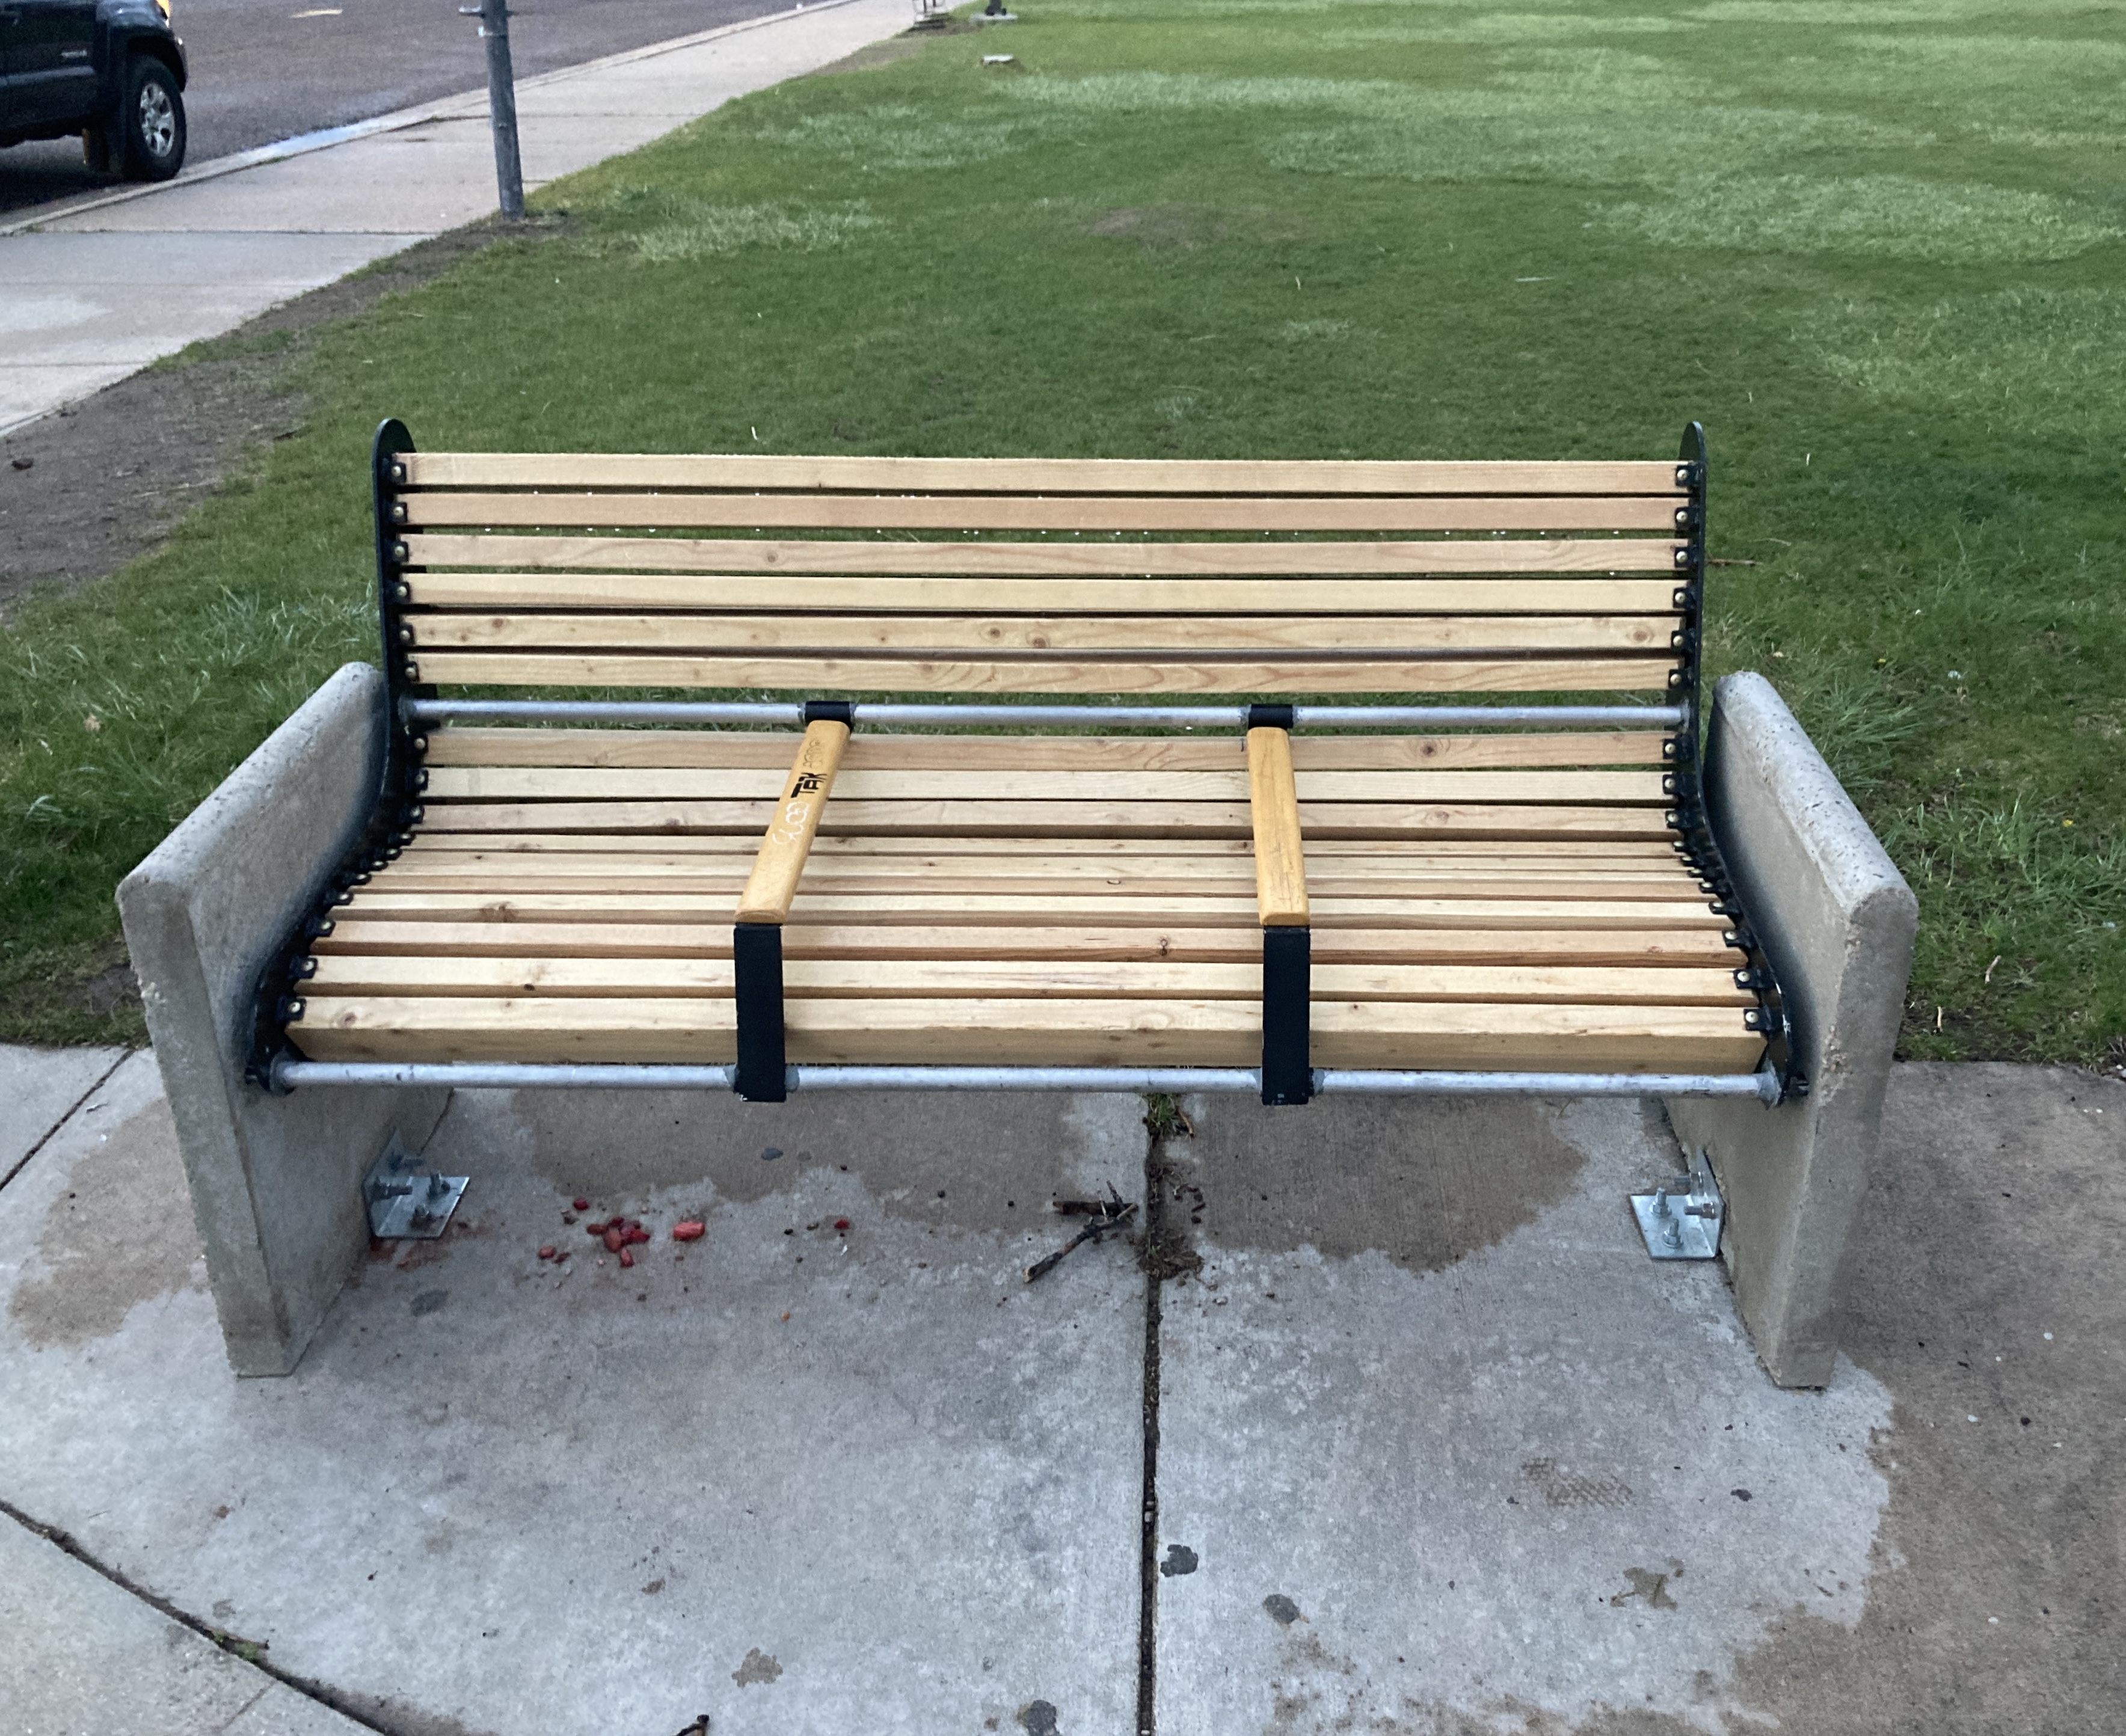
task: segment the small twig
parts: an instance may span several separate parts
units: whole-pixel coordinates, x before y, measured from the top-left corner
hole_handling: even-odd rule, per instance
[[[2001,955],[1996,955],[1987,968],[1982,979],[1989,985],[1995,969],[2001,960]]]
[[[1118,1203],[1111,1210],[1103,1202],[1098,1216],[1065,1244],[1024,1270],[1023,1281],[1030,1285],[1051,1271],[1076,1248],[1089,1241],[1097,1241],[1110,1231],[1128,1220],[1137,1210],[1136,1202]]]
[[[1758,560],[1734,558],[1708,558],[1707,564],[1717,567],[1741,567],[1754,568],[1760,564]]]

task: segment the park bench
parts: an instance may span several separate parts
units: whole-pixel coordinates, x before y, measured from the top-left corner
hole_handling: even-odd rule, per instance
[[[1245,1090],[1282,1105],[1334,1092],[1576,1091],[1781,1099],[1803,1089],[1778,984],[1705,817],[1698,718],[1707,457],[1695,424],[1673,461],[1526,463],[1065,460],[423,453],[387,422],[373,456],[388,739],[374,812],[262,973],[249,1075],[275,1092],[330,1085],[712,1085],[772,1102],[792,1089],[864,1086]]]
[[[1767,1368],[1790,1385],[1829,1379],[1916,926],[1911,893],[1769,682],[1730,674],[1699,712],[1707,460],[1694,425],[1675,460],[1560,463],[1212,462],[425,454],[392,422],[373,453],[383,663],[342,667],[125,878],[118,895],[232,1365],[246,1374],[291,1370],[370,1241],[371,1184],[404,1184],[458,1087],[701,1087],[693,1138],[712,1145],[837,1119],[805,1103],[829,1087],[1247,1092],[1279,1105],[1363,1092],[1655,1097],[1721,1205],[1717,1245]]]

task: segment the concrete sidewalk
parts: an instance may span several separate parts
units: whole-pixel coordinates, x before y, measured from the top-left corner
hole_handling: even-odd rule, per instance
[[[192,342],[223,333],[271,307],[428,237],[490,215],[497,196],[484,91],[361,123],[310,140],[199,165],[164,186],[128,189],[0,227],[0,435],[31,422]],[[522,82],[517,104],[527,191],[644,144],[736,97],[820,68],[909,27],[907,0],[822,0],[818,3]]]
[[[1826,1393],[1780,1392],[1761,1375],[1716,1269],[1648,1262],[1620,1196],[1677,1160],[1658,1111],[1618,1102],[1193,1104],[1193,1135],[1151,1144],[1134,1098],[848,1097],[752,1107],[721,1097],[460,1093],[430,1149],[474,1186],[448,1238],[384,1249],[342,1297],[293,1377],[240,1382],[228,1375],[153,1057],[0,1051],[0,1152],[30,1153],[0,1201],[0,1527],[60,1530],[105,1578],[27,1532],[0,1543],[0,1734],[291,1730],[487,1733],[979,1731],[1158,1732],[1703,1733],[2114,1731],[2126,1682],[2126,1573],[2113,1520],[2126,1495],[2126,1085],[2058,1068],[1901,1066],[1893,1077],[1850,1352]],[[1019,1269],[1068,1233],[1046,1201],[1109,1186],[1156,1207],[1204,1263],[1152,1290],[1119,1243],[1084,1248],[1031,1287]],[[660,1232],[624,1270],[574,1225],[618,1210]],[[239,1637],[282,1682],[198,1638],[202,1627]],[[707,1236],[680,1248],[663,1232],[683,1213],[706,1219]],[[1155,1588],[1141,1654],[1140,1583]]]

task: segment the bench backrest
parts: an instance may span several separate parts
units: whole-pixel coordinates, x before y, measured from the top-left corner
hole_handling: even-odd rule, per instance
[[[1063,460],[470,454],[384,450],[378,459],[380,526],[399,682],[407,685],[743,689],[789,692],[1127,696],[1171,701],[1210,695],[1672,692],[1690,669],[1700,472],[1689,463]]]

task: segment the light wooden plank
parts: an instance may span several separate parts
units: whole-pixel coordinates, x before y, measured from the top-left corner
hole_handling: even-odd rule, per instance
[[[1256,926],[1256,902],[1251,889],[1227,897],[1199,894],[1179,909],[1167,895],[1112,890],[1094,893],[808,892],[795,914],[800,922],[857,922],[880,923],[989,922],[1031,926],[1095,922],[1112,926]],[[1334,896],[1311,894],[1314,927],[1509,928],[1723,932],[1727,925],[1703,903],[1624,899],[1575,900]],[[735,894],[602,888],[555,892],[396,889],[373,885],[357,890],[352,903],[336,913],[341,931],[363,920],[606,922],[730,922]]]
[[[1674,611],[1677,579],[1664,567],[1665,577],[1612,578],[1606,568],[1567,577],[1372,578],[1269,568],[1271,577],[1225,578],[1183,567],[1177,576],[1082,577],[1071,571],[1045,577],[1015,578],[1009,571],[957,578],[945,561],[966,545],[948,545],[931,564],[903,562],[908,571],[861,575],[775,571],[757,577],[682,568],[673,572],[430,571],[408,574],[411,604],[417,608],[774,611],[884,611],[948,616],[1148,613],[1224,616],[1246,615],[1666,615]],[[907,546],[839,543],[819,546],[843,550]],[[1122,563],[1109,559],[1094,572],[1113,571]],[[1309,554],[1299,558],[1318,564],[1334,559]],[[864,557],[875,568],[883,556]]]
[[[1031,960],[796,958],[785,954],[783,991],[788,998],[1004,998],[1259,1000],[1263,989],[1259,960],[1245,962],[1119,961],[1053,957]],[[437,995],[616,998],[728,997],[732,993],[733,962],[723,958],[497,957],[493,956],[321,955],[305,993],[321,997]],[[1317,998],[1589,1006],[1750,1006],[1755,997],[1735,987],[1732,971],[1698,968],[1585,967],[1554,965],[1359,964],[1316,960],[1311,989]]]
[[[886,892],[905,887],[957,892],[1080,891],[1107,887],[1133,896],[1165,895],[1180,899],[1226,894],[1257,884],[1256,875],[1188,862],[1159,862],[1127,868],[1080,862],[909,858],[884,865],[814,863],[804,882],[807,893]],[[743,863],[650,858],[532,860],[513,858],[401,861],[380,874],[373,883],[401,890],[481,889],[504,895],[522,890],[609,888],[617,891],[739,890],[747,878]],[[1308,877],[1316,893],[1349,897],[1416,895],[1557,899],[1633,898],[1704,903],[1708,895],[1688,880],[1646,875],[1496,870],[1474,879],[1465,872],[1416,869],[1398,871],[1363,865],[1341,870],[1316,860]]]
[[[804,870],[806,858],[831,794],[840,757],[851,734],[848,724],[821,719],[808,725],[739,899],[736,920],[742,922],[778,924],[786,916]],[[621,773],[602,773],[606,777],[625,776]]]
[[[1193,574],[1210,577],[1309,575],[1675,573],[1684,542],[1620,537],[1339,541],[1009,542],[551,536],[413,532],[404,537],[411,566],[662,573],[1093,577]]]
[[[1097,960],[1185,962],[1259,961],[1262,944],[1255,926],[1087,926],[1081,918],[1065,924],[1042,925],[1014,921],[921,925],[891,922],[785,922],[782,942],[785,958],[864,960]],[[730,922],[454,920],[439,914],[437,920],[344,920],[314,946],[318,955],[546,958],[729,959],[734,946]],[[1370,964],[1440,963],[1737,968],[1743,955],[1724,942],[1717,927],[1685,931],[1646,930],[1329,928],[1316,929],[1310,948],[1315,960]]]
[[[845,800],[977,800],[985,795],[1022,801],[1122,802],[1239,801],[1250,793],[1249,769],[1236,763],[1230,770],[1193,771],[1141,771],[846,770],[836,785]],[[1311,803],[1428,801],[1674,805],[1656,772],[1543,770],[1311,771],[1297,775],[1298,794]],[[431,770],[425,795],[430,804],[448,801],[649,800],[762,800],[777,792],[778,776],[765,768],[727,771],[617,768],[438,767]]]
[[[1013,863],[1039,856],[1092,865],[1117,862],[1141,870],[1155,856],[1174,873],[1230,875],[1244,870],[1253,853],[1252,838],[1211,839],[1033,837],[950,838],[913,834],[900,837],[817,838],[809,860],[829,866],[822,871],[934,872],[938,866],[980,856],[985,871],[1013,872]],[[1695,884],[1696,877],[1674,854],[1656,846],[1563,841],[1553,850],[1536,841],[1327,839],[1310,844],[1308,855],[1326,873],[1401,872],[1477,877],[1538,874],[1611,878],[1630,876]],[[506,857],[538,862],[579,861],[588,856],[622,863],[654,856],[677,871],[726,872],[749,861],[758,842],[744,835],[445,833],[420,835],[400,853],[404,866],[427,868]]]
[[[431,730],[426,761],[428,766],[504,766],[699,769],[784,767],[797,739],[796,732],[453,727]],[[859,729],[843,753],[844,771],[899,769],[1081,770],[1218,770],[1245,763],[1241,735],[1125,737],[970,734],[896,735]],[[1375,735],[1296,734],[1292,741],[1295,767],[1303,771],[1660,765],[1666,736],[1653,731],[1570,731],[1542,734]]]
[[[862,800],[836,804],[822,821],[829,835],[921,833],[963,836],[1251,836],[1251,823],[1243,804],[1208,802],[1174,803],[1156,817],[1122,804],[1027,802],[881,801]],[[1382,837],[1450,835],[1476,838],[1588,837],[1625,840],[1668,837],[1660,810],[1637,808],[1509,805],[1302,804],[1302,821],[1308,836]],[[625,801],[525,804],[439,804],[428,810],[423,826],[429,832],[761,832],[768,823],[769,803],[735,801],[655,803]]]
[[[1016,656],[1235,654],[1365,653],[1370,661],[1448,653],[1666,653],[1683,617],[1666,615],[1235,616],[894,616],[451,612],[404,616],[416,652],[527,649],[591,653],[615,651],[787,656],[977,653]]]
[[[1665,691],[1673,662],[1638,656],[1508,658],[1473,656],[1410,661],[1162,661],[1148,658],[992,660],[839,657],[784,658],[429,651],[409,661],[409,680],[446,686],[670,687],[852,693],[949,693],[1152,696]]]
[[[916,530],[1099,534],[1112,532],[1290,533],[1454,531],[1676,531],[1680,505],[1675,496],[1412,497],[1407,496],[1056,496],[585,492],[545,489],[512,493],[437,491],[405,495],[399,503],[408,527],[471,527]]]
[[[1307,877],[1288,733],[1281,728],[1254,728],[1246,732],[1249,788],[1259,914],[1264,927],[1305,927],[1308,920]]]
[[[1252,1066],[1259,1060],[1259,1011],[1248,1002],[1013,1000],[984,998],[962,1001],[794,999],[786,1006],[789,1059],[794,1063]],[[1755,1069],[1765,1046],[1733,1008],[1487,1006],[1483,1004],[1320,1001],[1312,1009],[1314,1060],[1322,1066],[1601,1071],[1747,1073]],[[734,1058],[732,1002],[726,999],[588,999],[309,997],[307,1013],[289,1032],[301,1052],[314,1059],[728,1063]]]
[[[1355,460],[858,457],[841,455],[419,453],[404,455],[410,488],[478,488],[907,491],[1223,494],[1679,494],[1674,460]]]

